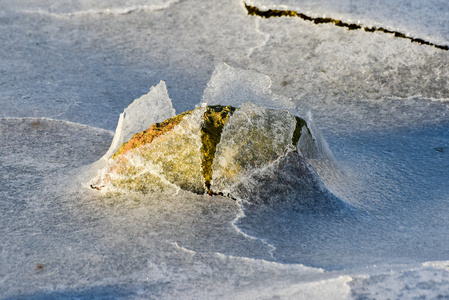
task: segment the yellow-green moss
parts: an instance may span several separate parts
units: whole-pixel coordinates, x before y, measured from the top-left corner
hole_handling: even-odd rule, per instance
[[[147,130],[134,134],[132,138],[127,142],[123,143],[115,154],[110,158],[114,159],[120,155],[130,150],[144,145],[152,142],[156,138],[172,130],[175,126],[179,124],[186,115],[191,114],[194,110],[190,110],[168,119],[160,123],[156,123],[150,126]]]
[[[204,124],[202,128],[202,134],[201,138],[202,142],[202,151],[203,155],[202,164],[202,168],[206,186],[209,191],[211,179],[212,181],[212,164],[214,157],[217,145],[220,141],[222,131],[225,124],[229,119],[232,114],[236,109],[236,108],[229,106],[223,106],[217,105],[215,106],[208,106],[204,115]]]

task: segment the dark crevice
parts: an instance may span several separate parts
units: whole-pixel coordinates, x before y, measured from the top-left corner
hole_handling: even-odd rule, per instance
[[[278,9],[261,10],[254,6],[248,5],[244,3],[249,15],[258,16],[263,18],[280,17],[298,17],[306,21],[312,22],[316,24],[320,24],[331,23],[335,25],[335,26],[347,28],[349,30],[363,30],[366,32],[381,32],[389,34],[393,34],[395,37],[400,38],[407,39],[414,43],[417,43],[423,45],[433,46],[439,49],[449,51],[449,45],[440,45],[429,42],[422,39],[407,36],[403,33],[396,31],[389,30],[382,27],[368,27],[362,26],[358,24],[348,23],[338,20],[331,18],[322,18],[318,17],[316,18],[308,16],[302,13],[291,10],[276,10]]]
[[[204,116],[204,123],[201,132],[202,147],[201,150],[203,152],[202,169],[208,195],[220,195],[220,193],[214,193],[210,190],[212,177],[212,164],[214,159],[216,148],[220,141],[223,128],[233,113],[237,108],[230,106],[213,105],[215,106],[207,106]]]
[[[298,142],[300,138],[302,133],[302,129],[305,128],[310,132],[310,130],[308,129],[306,121],[296,116],[294,116],[296,121],[295,129],[293,133],[292,142],[293,146],[295,146],[296,147]]]

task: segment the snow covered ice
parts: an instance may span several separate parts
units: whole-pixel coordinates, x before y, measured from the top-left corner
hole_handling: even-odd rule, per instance
[[[291,299],[442,298],[449,297],[449,194],[448,51],[379,32],[352,30],[328,24],[317,24],[294,17],[264,18],[249,15],[243,1],[105,1],[58,1],[0,0],[0,131],[0,299],[182,298]],[[104,162],[101,158],[134,133],[137,119],[143,127],[204,104],[238,105],[256,101],[265,106],[291,112],[313,122],[320,155],[312,151],[306,160],[316,171],[328,191],[354,208],[345,212],[311,211],[249,203],[218,196],[198,195],[187,192],[112,195],[102,194],[85,186]],[[327,17],[365,26],[382,27],[439,45],[449,45],[447,21],[449,9],[444,1],[301,1],[254,0],[246,3],[264,9],[292,9],[312,17]],[[157,99],[158,108],[135,105],[126,110],[120,119],[122,131],[113,134],[123,110],[140,97]]]

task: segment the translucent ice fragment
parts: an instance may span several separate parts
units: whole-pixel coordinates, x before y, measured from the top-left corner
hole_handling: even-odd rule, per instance
[[[223,63],[216,67],[210,80],[203,94],[201,105],[230,105],[236,107],[240,107],[243,103],[248,102],[264,106],[268,108],[281,109],[294,109],[295,105],[290,99],[273,94],[271,90],[271,80],[269,76],[250,70],[246,70],[235,68]]]
[[[326,141],[316,126],[313,119],[312,113],[309,111],[306,116],[307,130],[302,130],[303,133],[300,138],[298,144],[298,148],[305,158],[327,160],[331,162],[335,162],[335,159]]]
[[[113,140],[109,149],[103,158],[107,159],[111,157],[125,141],[127,141],[136,133],[148,129],[153,123],[160,122],[176,115],[164,81],[161,81],[156,87],[151,87],[150,92],[133,101],[124,111],[120,116]]]
[[[250,175],[254,170],[265,167],[286,154],[287,152],[296,150],[293,144],[293,136],[296,126],[296,119],[286,110],[281,111],[269,109],[250,103],[244,103],[239,110],[236,110],[228,122],[224,126],[220,142],[217,147],[213,164],[212,165],[212,177],[211,190],[214,192],[220,192],[229,193],[231,186],[239,182],[244,178]]]

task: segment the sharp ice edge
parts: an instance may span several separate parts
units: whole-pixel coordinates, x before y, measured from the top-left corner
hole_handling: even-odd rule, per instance
[[[33,14],[39,14],[46,15],[54,17],[73,17],[87,15],[124,15],[136,12],[149,12],[162,10],[170,8],[173,5],[181,2],[184,0],[174,0],[163,4],[155,5],[138,5],[126,7],[115,7],[99,9],[94,9],[82,10],[71,12],[55,12],[43,9],[25,10],[19,10],[18,13]]]
[[[449,102],[449,98],[439,98],[425,97],[421,95],[410,95],[412,96],[402,97],[396,96],[384,97],[385,99],[398,100],[414,100],[418,99],[426,101],[439,102],[440,102],[444,103]],[[376,100],[370,100],[373,101],[378,101]],[[367,99],[368,101],[371,99]]]
[[[354,18],[346,13],[337,13],[333,19],[338,20],[342,22],[361,26],[363,29],[382,28],[396,33],[396,32],[404,34],[408,38],[425,41],[434,44],[431,46],[449,46],[447,39],[441,36],[441,32],[435,36],[428,33],[418,31],[414,36],[405,25],[384,24],[386,21],[377,21],[371,18],[366,20],[364,25],[358,17]],[[274,4],[265,5],[261,4],[256,1],[246,0],[245,3],[256,8],[261,12],[270,10],[293,11],[306,14],[309,18],[333,18],[327,13],[321,13],[310,11],[311,10],[304,11],[297,5],[282,4],[278,5]]]
[[[252,53],[257,49],[258,49],[262,48],[266,46],[271,36],[269,33],[264,32],[260,30],[260,18],[255,18],[254,20],[255,22],[255,26],[254,26],[256,33],[257,33],[264,37],[263,41],[258,45],[254,47],[249,48],[248,51],[248,57],[251,57]]]
[[[107,160],[108,159],[115,153],[120,146],[123,139],[122,129],[123,125],[123,123],[124,113],[121,113],[118,121],[113,139],[110,146],[108,150],[101,159]]]
[[[321,132],[315,124],[313,117],[312,111],[308,111],[306,114],[306,122],[311,133],[313,139],[318,150],[318,154],[320,159],[324,159],[329,161],[336,166],[337,165],[338,165],[337,161],[333,155],[327,142],[323,136],[322,136]]]
[[[176,242],[172,242],[171,245],[176,248],[176,249],[181,250],[190,254],[196,255],[194,254],[200,253],[195,251],[194,251],[181,246]]]
[[[430,262],[426,262],[422,263],[422,266],[425,267],[430,267],[447,270],[449,271],[449,261],[428,261]]]
[[[113,140],[109,149],[105,154],[102,159],[109,159],[119,148],[121,144],[131,139],[134,134],[147,129],[156,122],[161,122],[176,115],[173,105],[168,93],[165,82],[161,80],[156,86],[151,87],[149,92],[134,100],[120,115]],[[141,113],[145,113],[145,117],[142,117]]]
[[[241,199],[237,199],[236,201],[238,205],[239,209],[239,212],[231,223],[231,225],[237,233],[241,234],[243,236],[248,239],[253,240],[257,240],[261,242],[269,248],[268,251],[269,254],[272,259],[275,259],[274,254],[275,250],[276,252],[276,247],[273,245],[269,243],[264,239],[249,235],[239,228],[236,224],[238,221],[246,216],[244,210],[244,206],[243,208],[242,202],[246,202],[245,200]]]
[[[102,128],[89,125],[70,121],[66,120],[56,119],[49,117],[0,117],[0,121],[3,120],[38,120],[36,121],[42,120],[56,122],[60,122],[65,123],[69,125],[76,126],[93,129],[95,130],[104,132],[110,134],[110,135],[114,135],[114,131],[109,130]]]

